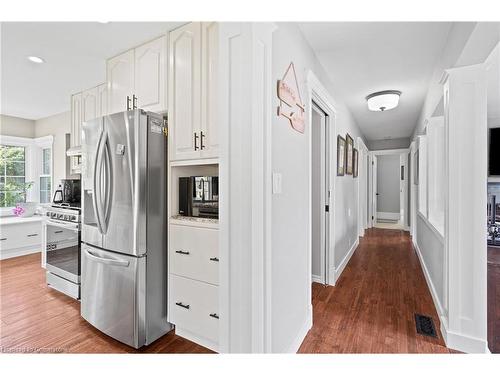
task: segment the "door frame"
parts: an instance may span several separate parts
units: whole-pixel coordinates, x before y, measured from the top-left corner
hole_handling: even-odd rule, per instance
[[[330,201],[329,197],[331,193],[330,178],[330,160],[329,123],[329,117],[317,103],[312,98],[311,113],[311,137],[313,130],[312,112],[317,112],[322,118],[320,128],[321,137],[320,156],[320,167],[321,171],[320,180],[321,189],[320,196],[320,211],[321,215],[320,222],[320,235],[322,242],[320,253],[320,275],[316,275],[312,274],[314,281],[327,285],[328,273],[327,269],[328,259],[328,249],[330,241],[329,234],[327,230],[330,219],[330,215],[326,208]],[[311,198],[313,193],[311,189]],[[311,164],[312,167],[312,159]]]
[[[370,170],[371,174],[370,183],[369,206],[371,211],[370,214],[370,220],[371,227],[375,227],[376,217],[376,212],[374,212],[374,204],[376,201],[376,186],[374,186],[374,181],[376,181],[376,175],[374,171],[374,160],[377,156],[386,155],[404,155],[406,161],[411,148],[405,148],[403,149],[399,149],[377,150],[369,152],[370,156],[370,163],[371,167]],[[399,200],[404,202],[404,220],[403,224],[404,230],[408,231],[409,229],[407,221],[407,211],[409,207],[407,196],[408,182],[408,175],[407,160],[403,165],[405,166],[404,171],[404,179],[403,187],[401,190],[401,179],[400,182],[400,195]],[[400,167],[402,165],[400,160]]]
[[[368,201],[368,192],[369,194],[368,183],[369,171],[367,168],[369,157],[369,150],[361,137],[357,137],[358,161],[358,175],[357,179],[358,203],[358,236],[363,237],[364,235],[365,229],[369,228],[368,214],[369,212]]]
[[[336,172],[331,170],[336,164],[336,153],[333,148],[336,143],[333,139],[337,133],[336,128],[336,120],[337,112],[335,108],[335,102],[316,76],[310,69],[307,74],[308,99],[306,111],[308,115],[308,123],[312,125],[312,111],[313,101],[326,115],[326,127],[328,130],[328,152],[330,156],[328,161],[329,175],[330,197],[326,202],[329,206],[329,213],[325,232],[328,239],[325,257],[326,272],[325,279],[327,285],[335,285],[334,258],[335,260],[335,211],[331,209],[335,206],[335,180]],[[308,300],[312,302],[312,196],[312,136],[311,131],[307,132],[308,142],[308,159],[309,170],[308,174],[309,188],[308,204],[309,208],[308,229],[308,248],[309,290]]]

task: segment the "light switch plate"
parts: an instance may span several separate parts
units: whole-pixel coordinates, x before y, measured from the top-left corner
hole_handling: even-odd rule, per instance
[[[272,190],[273,194],[281,194],[282,192],[282,177],[281,173],[273,173],[272,176]]]

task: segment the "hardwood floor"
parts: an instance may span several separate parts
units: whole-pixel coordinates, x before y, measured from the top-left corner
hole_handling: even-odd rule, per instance
[[[488,342],[489,348],[492,353],[500,353],[500,247],[488,247],[488,287],[487,285],[488,291],[487,293],[488,297]]]
[[[300,353],[449,353],[439,333],[439,321],[418,260],[408,234],[398,230],[372,229],[367,232],[335,287],[324,287],[319,284],[313,284],[313,326],[300,348]],[[149,346],[139,350],[135,350],[112,339],[91,326],[80,317],[78,302],[45,286],[45,272],[40,266],[40,253],[26,256],[0,261],[0,352],[17,352],[114,353],[202,353],[210,351],[171,332]],[[416,334],[414,316],[415,312],[433,317],[439,337],[432,338]]]
[[[45,283],[45,270],[40,267],[40,253],[0,261],[0,353],[18,352],[29,353],[33,352],[52,353],[210,353],[208,349],[175,335],[172,331],[147,347],[137,350],[129,347],[107,336],[91,326],[80,315],[80,306],[79,302],[47,287]]]
[[[299,352],[304,353],[449,353],[439,331],[439,320],[416,254],[413,249],[410,237],[407,232],[375,228],[367,231],[335,287],[325,287],[314,282],[312,291],[313,315],[313,327],[309,332],[301,346]],[[432,316],[438,333],[438,339],[416,334],[414,313]]]

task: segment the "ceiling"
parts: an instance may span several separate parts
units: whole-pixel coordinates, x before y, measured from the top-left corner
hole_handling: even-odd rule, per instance
[[[312,47],[331,80],[335,91],[347,105],[366,139],[373,140],[410,137],[416,125],[428,88],[430,79],[445,43],[452,24],[448,22],[333,22],[331,23],[301,23],[300,27],[305,37]],[[368,110],[365,98],[368,94],[384,90],[402,90],[399,107],[385,112],[372,112]]]
[[[162,34],[183,24],[184,22],[114,22],[107,23],[86,22],[14,22],[1,24],[1,113],[34,120],[70,110],[70,95],[105,82],[105,60],[110,57]],[[41,56],[46,62],[42,64],[36,64],[27,60],[27,56]]]

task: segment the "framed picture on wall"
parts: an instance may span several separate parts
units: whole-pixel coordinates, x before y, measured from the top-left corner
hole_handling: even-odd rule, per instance
[[[353,177],[356,178],[358,177],[358,150],[354,148],[353,151]]]
[[[345,158],[346,162],[346,169],[345,173],[349,175],[353,175],[353,155],[354,145],[352,137],[348,134],[346,134],[346,154]]]
[[[346,141],[342,136],[338,135],[337,140],[337,176],[343,176],[345,173],[345,157],[346,153],[345,151],[346,145]]]

